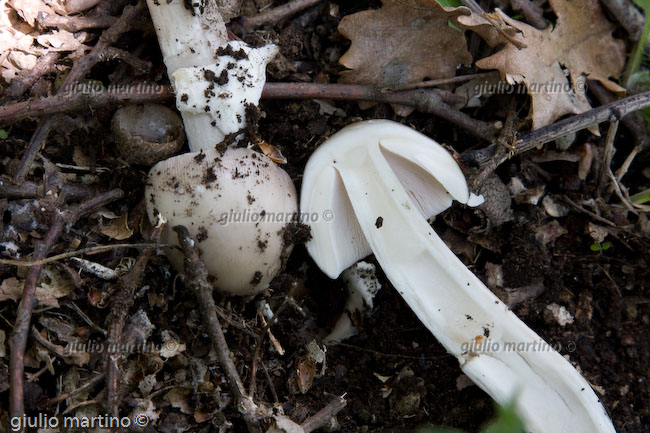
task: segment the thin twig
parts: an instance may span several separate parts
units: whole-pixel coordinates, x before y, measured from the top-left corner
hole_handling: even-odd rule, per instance
[[[32,136],[28,145],[21,159],[19,166],[14,175],[14,182],[20,184],[29,170],[35,157],[36,153],[41,147],[46,140],[49,133],[52,127],[59,117],[55,115],[56,116],[50,116],[40,122],[36,130]]]
[[[324,99],[379,102],[415,107],[418,111],[432,114],[447,120],[479,138],[489,141],[494,139],[498,131],[493,123],[477,120],[466,114],[450,106],[447,101],[452,102],[453,96],[439,90],[423,89],[400,91],[393,92],[384,90],[375,86],[354,84],[287,83],[266,83],[261,97],[269,99]]]
[[[634,5],[630,0],[601,0],[602,4],[615,16],[618,21],[628,33],[632,41],[637,41],[640,39],[644,22],[644,16]],[[650,46],[650,42],[646,41],[646,52]]]
[[[266,24],[274,24],[309,7],[313,6],[323,1],[324,0],[292,0],[282,5],[250,17],[241,17],[241,24],[245,29],[250,30],[256,27]]]
[[[117,284],[118,288],[112,302],[111,311],[107,319],[108,326],[107,347],[121,348],[122,332],[130,310],[134,303],[136,290],[141,286],[148,261],[156,248],[145,248],[129,271],[120,278]],[[119,384],[119,370],[121,362],[126,354],[118,350],[114,352],[107,351],[106,358],[107,408],[113,416],[119,416],[120,391]],[[160,224],[153,229],[150,239],[154,244],[159,240],[164,224]]]
[[[530,150],[568,134],[579,131],[604,122],[618,119],[619,120],[630,113],[646,107],[650,106],[650,92],[644,92],[602,106],[557,122],[542,128],[536,130],[522,137],[515,145],[515,154],[519,154]]]
[[[107,106],[117,105],[129,103],[158,102],[168,102],[175,96],[169,87],[153,83],[130,84],[127,88],[116,87],[100,90],[83,91],[73,86],[66,92],[60,92],[54,96],[21,102],[0,107],[0,127],[31,117],[36,117],[65,112],[80,111]]]
[[[346,400],[342,397],[338,397],[334,399],[326,406],[314,415],[306,420],[301,425],[305,433],[309,433],[327,425],[332,418],[346,406]]]
[[[200,259],[197,249],[186,228],[182,226],[176,226],[172,229],[177,233],[179,242],[185,254],[185,271],[187,275],[186,283],[197,298],[201,314],[220,363],[235,399],[236,403],[246,422],[250,433],[260,431],[259,422],[256,418],[257,411],[251,398],[246,395],[242,381],[237,371],[216,313],[216,307],[212,296],[213,288],[207,281],[208,274],[205,265]]]
[[[49,28],[53,27],[71,32],[77,32],[86,29],[95,29],[108,28],[116,22],[117,18],[112,16],[61,16],[53,14],[44,14],[38,16],[37,21],[40,26],[44,28]]]
[[[72,301],[66,301],[65,305],[74,310],[91,328],[105,336],[107,335],[107,331],[102,328],[96,324]]]
[[[493,74],[492,72],[487,72],[483,73],[480,73],[464,75],[434,80],[429,80],[415,83],[411,83],[397,86],[389,90],[396,91],[410,90],[414,89],[436,87],[442,86],[447,84],[451,84],[463,82],[487,77]]]
[[[36,285],[39,278],[42,265],[30,267],[24,286],[23,295],[16,314],[16,318],[10,339],[10,408],[11,416],[21,416],[25,413],[24,402],[24,356],[32,313],[37,301],[35,294]],[[96,196],[64,212],[56,213],[45,238],[37,245],[35,255],[36,261],[45,258],[62,232],[66,225],[71,226],[80,218],[90,211],[123,197],[123,192],[119,190],[112,190],[106,193]]]
[[[612,227],[619,227],[615,223],[587,209],[574,202],[566,196],[561,196],[562,199],[568,204],[575,209],[591,217],[597,221],[603,223]]]
[[[145,10],[146,6],[144,0],[139,0],[135,6],[126,6],[120,18],[104,32],[102,34],[90,53],[79,59],[74,65],[63,83],[61,88],[64,92],[71,86],[78,82],[94,65],[101,61],[106,48],[115,43],[120,36],[127,31],[132,20],[139,15]]]
[[[53,71],[56,63],[61,56],[61,52],[48,52],[48,53],[40,57],[37,61],[36,65],[30,70],[24,70],[21,72],[21,76],[12,80],[9,88],[8,93],[12,98],[17,99],[41,77],[50,72]]]
[[[79,387],[71,391],[50,399],[45,402],[45,406],[52,406],[61,402],[81,392],[87,391],[92,389],[103,381],[105,374],[101,373],[96,375],[88,381]]]
[[[279,316],[286,308],[289,304],[288,299],[293,294],[290,292],[285,298],[279,308],[274,313],[272,317],[264,327],[256,339],[251,366],[251,377],[249,385],[249,394],[252,398],[255,394],[257,366],[260,356],[260,349],[265,336],[269,331],[271,327],[276,321]],[[295,286],[292,286],[292,291],[293,289]]]
[[[506,156],[511,149],[511,143],[515,141],[517,132],[515,125],[517,117],[516,104],[516,98],[511,98],[510,103],[510,107],[508,111],[504,125],[496,141],[499,146],[496,149],[494,156],[483,166],[481,170],[471,181],[472,190],[479,190],[484,181],[495,171],[498,166],[498,162],[502,157]]]
[[[153,243],[121,243],[117,244],[105,245],[90,247],[59,254],[38,260],[30,261],[7,259],[0,258],[0,264],[12,265],[14,266],[25,267],[40,266],[49,263],[67,258],[80,256],[86,254],[95,254],[109,251],[121,248],[132,248],[136,249],[157,248],[179,248],[176,246],[171,244]]]
[[[603,154],[603,158],[602,165],[603,169],[601,170],[599,184],[598,189],[602,192],[605,186],[605,178],[611,174],[611,164],[614,153],[615,153],[614,144],[615,137],[618,130],[619,120],[613,120],[610,124],[607,135],[605,141],[605,148]]]
[[[37,183],[29,181],[24,181],[18,185],[2,182],[0,182],[0,198],[18,199],[33,198],[40,198],[44,197],[47,191],[45,189],[45,183]],[[77,201],[85,199],[92,195],[96,195],[96,191],[84,185],[72,184],[63,184],[61,194],[65,195],[67,201]]]

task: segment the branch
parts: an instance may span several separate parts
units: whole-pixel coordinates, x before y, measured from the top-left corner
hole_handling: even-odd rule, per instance
[[[10,339],[10,411],[12,417],[21,416],[25,414],[24,401],[24,356],[31,318],[33,310],[37,303],[35,292],[42,265],[37,265],[30,268],[26,279],[21,301],[19,305],[13,330]],[[123,197],[124,193],[120,190],[113,190],[94,197],[64,212],[56,212],[53,221],[47,234],[44,239],[36,248],[35,260],[40,260],[46,257],[66,226],[71,226],[81,217],[97,208]]]

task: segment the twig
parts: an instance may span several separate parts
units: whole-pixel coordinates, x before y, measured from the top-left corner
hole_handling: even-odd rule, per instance
[[[21,76],[12,80],[9,88],[8,93],[12,98],[17,99],[41,77],[54,70],[55,63],[61,56],[61,52],[48,52],[48,53],[40,57],[34,67],[30,70],[25,70],[21,72]]]
[[[38,265],[30,268],[26,279],[22,298],[17,311],[15,323],[10,339],[10,408],[11,416],[21,416],[25,413],[24,406],[24,356],[30,323],[33,310],[37,303],[35,292],[42,265]],[[56,213],[46,237],[36,246],[35,259],[39,260],[45,258],[52,247],[61,234],[65,226],[72,226],[76,221],[87,213],[122,197],[124,193],[120,190],[113,190],[94,197],[64,212]]]
[[[0,182],[0,198],[18,199],[33,198],[42,198],[46,194],[45,185],[44,183],[37,183],[29,181],[24,181],[18,185]],[[67,201],[78,201],[87,198],[96,192],[84,185],[72,184],[63,184],[61,193],[65,195]]]
[[[207,281],[208,274],[205,265],[200,259],[197,249],[186,228],[182,226],[176,226],[172,228],[177,234],[179,242],[185,254],[185,271],[187,275],[186,283],[197,298],[202,317],[222,368],[235,398],[236,404],[243,416],[251,433],[260,431],[259,423],[256,418],[257,410],[251,398],[245,393],[243,384],[237,371],[216,313],[216,307],[212,296],[213,288]]]
[[[147,263],[156,248],[147,248],[141,252],[132,268],[119,279],[115,296],[113,300],[110,314],[107,318],[108,328],[107,347],[121,347],[122,332],[130,310],[134,303],[136,290],[141,286]],[[125,354],[116,349],[115,353],[107,350],[106,358],[107,408],[113,416],[119,416],[120,389],[119,384],[119,367]],[[154,228],[150,238],[152,242],[156,243],[160,237],[164,224],[160,224]]]
[[[539,29],[545,29],[548,25],[546,21],[543,16],[543,9],[539,6],[533,3],[529,0],[509,0],[514,10],[521,11],[529,24]]]
[[[447,120],[479,138],[489,141],[493,140],[499,130],[492,123],[477,120],[466,114],[451,107],[449,103],[456,102],[456,98],[446,92],[422,89],[392,92],[387,92],[375,86],[350,84],[290,83],[266,83],[262,97],[268,99],[326,99],[356,101],[368,101],[412,106],[422,112],[429,113]],[[173,92],[167,87],[154,84],[143,84],[131,90],[123,91],[102,90],[97,92],[79,93],[70,92],[52,97],[18,103],[0,108],[0,126],[26,118],[67,111],[71,111],[122,103],[138,103],[150,101],[163,102],[173,98]]]
[[[480,73],[464,75],[434,80],[429,80],[421,82],[415,83],[411,83],[398,86],[389,90],[396,91],[410,90],[414,89],[423,88],[438,87],[443,85],[464,82],[476,79],[487,77],[493,74],[492,72],[487,72],[483,73]]]
[[[321,2],[323,0],[293,0],[282,5],[250,17],[241,17],[241,24],[245,29],[250,30],[261,25],[268,24],[274,24],[285,18]]]
[[[120,36],[128,30],[131,21],[145,10],[146,6],[143,0],[139,0],[136,6],[126,6],[120,18],[104,32],[103,32],[98,41],[91,51],[91,52],[79,59],[72,68],[61,87],[64,91],[74,84],[78,82],[94,65],[102,60],[102,55],[109,46],[115,43]]]
[[[515,123],[517,118],[516,103],[516,98],[511,98],[510,103],[510,107],[503,127],[496,141],[500,145],[496,148],[494,156],[483,166],[481,170],[471,181],[472,190],[478,190],[485,180],[495,171],[498,166],[498,161],[505,156],[506,156],[511,147],[510,143],[515,141],[517,132],[516,130]]]
[[[599,184],[598,188],[601,192],[605,186],[605,177],[613,177],[611,170],[611,166],[612,158],[615,152],[614,145],[615,136],[618,129],[619,124],[619,120],[613,120],[610,124],[607,135],[605,141],[605,148],[603,154],[603,159],[602,164],[603,170],[601,170]]]
[[[49,28],[54,27],[72,32],[77,32],[86,29],[95,29],[108,28],[116,22],[117,18],[110,16],[74,16],[74,17],[45,14],[39,14],[37,21],[40,26],[44,28]]]
[[[67,258],[80,256],[86,254],[95,254],[114,250],[120,248],[133,248],[137,249],[158,248],[178,248],[174,245],[158,243],[122,243],[120,244],[113,244],[90,247],[59,254],[38,260],[31,261],[7,259],[0,258],[0,264],[12,265],[14,266],[27,267],[38,266]]]
[[[291,291],[285,298],[280,306],[274,313],[272,317],[264,327],[256,339],[251,366],[251,377],[249,385],[249,394],[252,398],[255,394],[257,366],[260,356],[260,349],[265,336],[270,330],[271,326],[275,323],[280,314],[284,311],[289,304],[288,299],[292,295]],[[292,286],[293,289],[296,286]]]
[[[606,121],[618,119],[619,120],[630,113],[646,107],[650,105],[650,92],[644,92],[602,106],[557,122],[548,126],[538,129],[522,137],[515,145],[515,153],[519,154],[535,148],[540,145],[547,143],[567,134],[579,131]]]
[[[264,363],[260,363],[261,365],[270,389],[275,403],[279,403],[279,399],[274,385],[272,379],[270,375],[267,367]]]
[[[46,140],[49,133],[52,127],[59,117],[55,115],[56,116],[50,116],[40,122],[36,130],[32,136],[28,145],[21,159],[20,164],[14,175],[14,180],[18,185],[23,181],[25,176],[30,168],[33,161],[38,150]]]
[[[648,139],[648,132],[645,126],[645,122],[642,116],[636,111],[621,119],[624,125],[632,135],[636,144],[638,145],[645,146]],[[620,98],[612,92],[607,89],[600,83],[594,80],[589,80],[589,89],[603,106],[604,105],[619,100]]]
[[[52,406],[61,402],[81,392],[90,390],[102,382],[105,376],[105,373],[100,373],[92,378],[88,381],[79,387],[71,391],[50,399],[45,402],[45,406]]]
[[[152,66],[151,62],[142,60],[136,56],[127,51],[113,47],[107,47],[103,56],[104,59],[119,59],[131,66],[136,73],[138,75],[149,72],[151,70]]]
[[[326,426],[331,419],[346,406],[346,400],[342,397],[338,397],[334,399],[326,406],[314,415],[303,422],[301,426],[305,433],[309,433],[322,427]]]
[[[169,87],[153,83],[131,84],[128,88],[117,87],[94,91],[81,91],[73,87],[67,92],[59,93],[54,96],[34,100],[30,100],[0,107],[0,127],[31,117],[36,117],[64,112],[86,110],[105,106],[132,103],[155,102],[166,102],[173,99],[173,93]]]
[[[451,96],[442,91],[421,89],[391,92],[387,92],[375,86],[352,84],[289,83],[266,83],[261,97],[269,99],[324,99],[378,102],[411,106],[422,112],[432,114],[442,118],[462,128],[472,135],[491,142],[497,134],[498,130],[493,123],[477,120],[462,112],[451,107],[446,100],[452,101]]]
[[[625,0],[601,0],[602,4],[612,13],[629,34],[632,41],[637,41],[640,39],[644,22],[644,18],[641,12],[633,5],[631,1]],[[650,44],[650,38],[646,43],[646,52]]]
[[[619,227],[615,223],[587,209],[574,202],[566,196],[560,196],[564,201],[572,207],[577,210],[588,215],[597,221],[608,225],[612,227]]]
[[[67,301],[65,305],[74,310],[91,328],[105,336],[107,335],[107,331],[102,328],[96,324],[72,301]]]

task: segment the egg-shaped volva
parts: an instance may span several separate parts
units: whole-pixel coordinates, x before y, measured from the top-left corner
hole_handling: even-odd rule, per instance
[[[179,244],[172,228],[177,225],[186,226],[197,245],[215,288],[225,293],[239,295],[255,294],[267,287],[269,282],[279,273],[292,247],[283,235],[285,227],[295,217],[297,210],[297,201],[295,188],[288,174],[263,154],[244,148],[231,148],[222,153],[214,149],[180,155],[160,162],[151,169],[145,193],[149,221],[155,221],[158,213],[168,222],[160,241],[172,244]],[[183,268],[183,254],[175,249],[167,248],[167,254],[171,262],[180,272]]]

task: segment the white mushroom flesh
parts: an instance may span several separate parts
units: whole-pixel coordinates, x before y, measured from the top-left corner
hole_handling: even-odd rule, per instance
[[[313,239],[307,244],[308,250],[321,269],[332,278],[336,278],[348,266],[372,252],[394,286],[423,323],[450,353],[456,356],[464,373],[498,402],[504,405],[516,397],[517,408],[531,431],[537,433],[612,433],[615,429],[591,387],[572,365],[513,314],[449,249],[427,222],[426,218],[447,208],[453,198],[463,203],[480,201],[469,193],[464,175],[451,155],[436,142],[409,128],[391,121],[368,121],[351,125],[328,139],[311,157],[304,174],[301,201],[301,212],[334,212],[332,221],[321,220],[311,224]],[[481,350],[468,349],[471,343],[488,339],[494,344]]]

